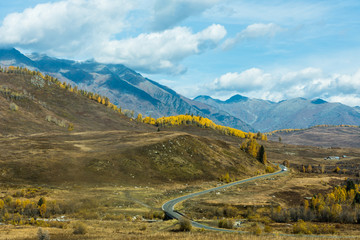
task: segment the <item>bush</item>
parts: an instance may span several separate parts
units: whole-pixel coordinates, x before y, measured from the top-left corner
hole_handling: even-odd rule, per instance
[[[273,230],[271,226],[267,225],[264,227],[264,231],[267,233],[271,233]]]
[[[182,218],[179,220],[180,224],[180,231],[191,231],[192,227],[190,220],[186,218]]]
[[[270,166],[267,166],[265,170],[266,170],[267,173],[271,173],[275,172],[274,168]]]
[[[333,172],[337,173],[341,173],[340,172],[341,169],[338,167],[336,167],[333,171]]]
[[[80,222],[79,222],[74,225],[74,229],[73,234],[80,234],[82,235],[87,233],[87,228],[85,224]]]
[[[299,220],[298,222],[293,225],[293,233],[298,234],[333,234],[336,232],[334,226],[326,225],[318,225],[307,222],[302,221],[304,220]]]
[[[238,209],[235,207],[231,206],[227,206],[225,207],[224,207],[223,211],[223,215],[226,217],[231,218],[236,217],[238,214]]]
[[[234,226],[234,220],[230,219],[223,219],[218,222],[218,227],[221,228],[232,229]]]
[[[46,231],[42,230],[42,228],[39,228],[38,230],[37,237],[38,235],[38,240],[50,240],[50,237],[48,231],[44,230]]]
[[[262,230],[259,224],[257,223],[256,223],[252,226],[251,233],[256,235],[258,236],[261,235],[262,231]]]
[[[102,219],[107,220],[121,221],[125,220],[125,216],[122,214],[116,215],[108,214]]]
[[[19,107],[14,103],[10,103],[10,109],[13,111],[18,111]]]
[[[164,212],[160,211],[150,211],[148,212],[143,214],[143,217],[147,219],[164,219],[165,215]]]

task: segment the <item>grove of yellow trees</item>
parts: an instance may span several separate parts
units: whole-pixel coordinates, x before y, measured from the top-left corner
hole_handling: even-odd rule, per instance
[[[211,120],[207,118],[199,116],[194,116],[187,114],[183,115],[179,115],[175,116],[163,117],[157,119],[151,118],[151,116],[143,118],[143,122],[149,124],[155,125],[159,127],[174,126],[190,125],[194,125],[203,128],[208,128],[213,129],[225,135],[234,136],[241,138],[256,139],[267,140],[267,135],[259,133],[257,134],[249,132],[245,132],[237,129],[216,124]]]

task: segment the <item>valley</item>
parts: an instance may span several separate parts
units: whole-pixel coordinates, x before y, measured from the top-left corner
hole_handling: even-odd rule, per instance
[[[350,179],[358,184],[360,150],[357,146],[356,128],[329,127],[306,130],[315,136],[321,136],[320,131],[330,135],[341,129],[342,135],[338,138],[334,137],[334,143],[349,137],[355,145],[350,149],[346,144],[335,147],[321,147],[312,142],[307,145],[294,145],[301,137],[287,138],[281,131],[268,136],[260,133],[248,133],[218,125],[203,117],[185,115],[169,118],[129,117],[124,109],[118,108],[103,96],[83,91],[39,73],[22,69],[0,72],[0,105],[1,109],[0,122],[1,129],[0,142],[0,212],[1,218],[0,239],[37,239],[38,233],[56,239],[218,239],[230,237],[237,239],[286,239],[285,234],[297,235],[307,233],[343,237],[360,235],[357,226],[358,209],[354,206],[353,219],[346,222],[339,220],[345,211],[337,212],[329,222],[316,221],[303,223],[290,219],[280,220],[280,214],[288,214],[294,208],[303,209],[306,199],[322,194],[326,195]],[[289,170],[283,174],[216,191],[181,202],[175,207],[189,218],[209,226],[227,228],[245,232],[245,234],[220,233],[194,228],[189,232],[179,231],[183,227],[175,220],[164,221],[164,214],[161,208],[166,201],[188,194],[201,191],[228,183],[276,171],[276,164],[286,164]],[[340,160],[324,160],[328,156],[347,156]],[[260,145],[266,150],[266,157],[259,158]],[[318,142],[326,141],[313,137]],[[349,209],[343,202],[344,209]],[[280,135],[284,140],[278,141]]]
[[[14,0],[0,2],[0,240],[229,240],[330,240],[360,239],[360,72],[359,57],[360,1],[350,0],[340,1],[212,0]]]

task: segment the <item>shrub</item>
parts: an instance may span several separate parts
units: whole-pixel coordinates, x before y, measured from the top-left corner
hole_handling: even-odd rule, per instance
[[[164,212],[160,211],[150,211],[148,212],[143,214],[143,217],[147,219],[164,219],[165,215],[164,216]]]
[[[231,206],[227,206],[225,207],[224,207],[223,211],[223,215],[226,217],[230,218],[235,217],[238,215],[238,209],[235,207]]]
[[[74,229],[73,234],[80,234],[82,235],[87,233],[87,228],[85,224],[80,222],[78,222],[74,225]]]
[[[121,221],[125,220],[125,216],[122,214],[116,215],[108,214],[102,219],[106,220],[110,220]]]
[[[14,103],[10,103],[10,110],[14,111],[18,111],[19,107]]]
[[[179,222],[180,222],[180,231],[191,231],[192,227],[190,220],[186,218],[181,218]]]
[[[38,235],[38,240],[50,240],[50,237],[48,231],[44,230],[41,228],[39,228],[38,230],[37,237]]]
[[[262,231],[262,230],[259,224],[257,223],[255,223],[252,228],[251,231],[251,233],[257,235],[257,236],[261,235]]]
[[[267,166],[266,169],[265,169],[267,173],[273,173],[275,171],[273,167],[269,166]]]
[[[218,222],[218,227],[222,228],[231,229],[234,227],[234,220],[230,219],[223,219]]]
[[[296,234],[312,234],[312,227],[311,225],[307,223],[302,220],[299,220],[298,222],[293,225],[293,233]]]
[[[273,230],[271,226],[267,225],[265,225],[264,230],[266,233],[271,233]]]

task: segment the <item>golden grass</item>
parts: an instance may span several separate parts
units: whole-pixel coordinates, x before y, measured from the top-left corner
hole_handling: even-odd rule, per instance
[[[258,236],[249,234],[225,233],[221,233],[210,231],[203,231],[200,229],[196,229],[191,232],[178,232],[175,230],[179,227],[176,221],[158,222],[153,223],[114,221],[86,221],[87,228],[88,232],[84,235],[74,235],[72,226],[66,229],[46,228],[42,229],[48,231],[52,240],[61,239],[101,239],[105,240],[116,239],[130,239],[128,240],[147,239],[154,240],[169,239],[180,240],[178,239],[189,240],[210,240],[214,239],[221,240],[226,240],[230,239],[237,240],[275,240],[298,239],[314,240],[320,238],[301,236],[290,236],[262,235]],[[38,228],[26,226],[22,227],[10,226],[0,226],[0,240],[11,239],[37,239],[37,234]],[[334,238],[322,236],[320,239],[329,240]],[[347,239],[340,236],[336,239],[342,240],[340,239]],[[360,238],[351,238],[354,239],[360,239]]]

